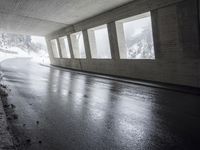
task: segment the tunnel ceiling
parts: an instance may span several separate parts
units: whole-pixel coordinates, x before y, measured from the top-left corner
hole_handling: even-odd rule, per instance
[[[6,32],[23,34],[40,35],[45,35],[54,31],[62,28],[68,25],[73,24],[80,21],[111,9],[133,0],[0,0],[0,32]]]

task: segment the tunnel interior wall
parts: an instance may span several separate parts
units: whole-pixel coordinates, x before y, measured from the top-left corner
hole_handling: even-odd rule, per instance
[[[62,29],[46,36],[47,43],[50,57],[51,64],[57,66],[91,72],[129,78],[168,83],[196,87],[200,87],[200,51],[199,47],[200,42],[199,21],[199,8],[200,6],[198,0],[147,0],[137,0],[130,3],[98,15]],[[116,28],[115,21],[139,14],[143,13],[151,11],[153,33],[155,50],[155,60],[132,60],[120,59],[119,54],[119,50],[117,42]],[[87,59],[75,59],[72,54],[72,59],[56,58],[53,57],[50,41],[52,39],[58,38],[62,36],[69,36],[70,34],[79,31],[83,31],[84,40]],[[88,38],[87,29],[98,26],[103,24],[107,24],[109,34],[112,59],[92,59],[91,56]],[[71,52],[72,50],[71,43],[69,42]]]

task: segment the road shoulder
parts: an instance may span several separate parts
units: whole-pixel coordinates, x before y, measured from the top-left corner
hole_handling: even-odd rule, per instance
[[[6,97],[5,96],[4,94],[6,94],[2,92],[2,87],[0,87],[0,150],[12,150],[16,149],[14,147],[13,139],[10,133],[9,134],[9,129],[7,121],[6,116],[3,105],[2,99]]]

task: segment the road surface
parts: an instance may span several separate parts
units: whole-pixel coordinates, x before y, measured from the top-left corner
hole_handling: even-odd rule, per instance
[[[11,90],[8,99],[8,103],[16,105],[15,112],[18,116],[18,119],[10,121],[13,133],[21,143],[26,143],[28,138],[31,144],[22,146],[21,149],[36,150],[141,150],[190,149],[196,149],[200,148],[200,95],[191,94],[132,84],[106,79],[95,77],[91,75],[81,73],[52,67],[43,66],[32,62],[28,59],[21,59],[10,59],[1,63],[1,69],[4,74],[4,82]]]

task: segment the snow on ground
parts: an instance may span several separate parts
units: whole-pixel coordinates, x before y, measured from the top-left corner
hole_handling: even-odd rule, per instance
[[[48,55],[45,51],[42,51],[38,53],[32,52],[26,52],[23,50],[17,47],[13,47],[7,48],[8,47],[3,47],[1,48],[0,49],[0,62],[1,62],[7,59],[12,58],[17,58],[21,57],[26,58],[31,58],[32,60],[33,61],[39,63],[45,64],[49,64],[50,63]]]

